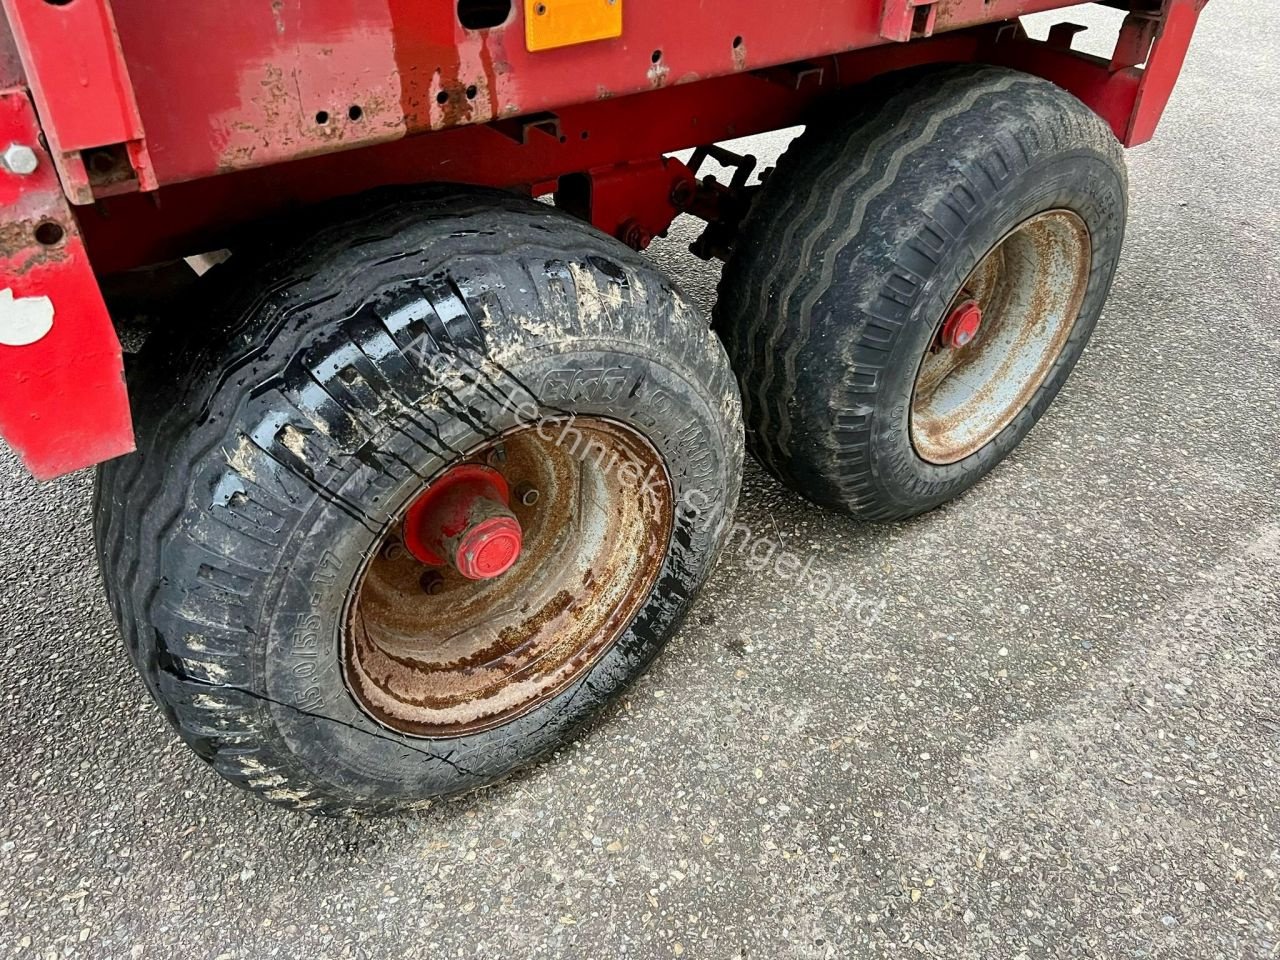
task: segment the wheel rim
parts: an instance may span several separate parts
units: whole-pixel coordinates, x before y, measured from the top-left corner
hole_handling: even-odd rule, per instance
[[[949,304],[920,363],[914,387],[910,419],[911,440],[919,457],[936,465],[954,463],[980,450],[1011,423],[1046,379],[1070,336],[1087,288],[1091,259],[1091,245],[1087,226],[1077,214],[1059,208],[1033,216],[1008,233],[979,263]]]
[[[673,491],[661,457],[647,440],[628,426],[600,418],[569,418],[520,427],[469,452],[463,463],[433,478],[378,543],[354,581],[343,619],[342,658],[346,685],[362,708],[384,726],[410,735],[437,738],[474,733],[509,721],[552,699],[595,663],[623,634],[651,592],[667,552],[673,519]],[[507,568],[475,579],[475,570],[423,562],[416,554],[439,560],[412,528],[422,504],[458,477],[457,470],[467,470],[467,481],[494,482],[485,492],[484,524],[491,524],[494,512],[514,518],[518,558]],[[498,535],[512,537],[510,526]]]

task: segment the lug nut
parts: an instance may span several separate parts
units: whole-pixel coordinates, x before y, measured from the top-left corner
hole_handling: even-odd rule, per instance
[[[38,156],[32,148],[23,144],[11,143],[0,156],[0,161],[10,173],[22,176],[29,175],[35,172],[39,163]]]
[[[505,463],[507,458],[507,454],[504,445],[499,445],[489,452],[486,459],[489,465],[495,467]]]
[[[536,504],[539,498],[540,494],[536,488],[526,482],[517,486],[514,492],[516,499],[524,506],[530,507]]]
[[[438,571],[432,570],[428,570],[422,574],[419,580],[420,586],[423,592],[429,595],[435,595],[440,593],[444,587],[444,580],[442,575]]]

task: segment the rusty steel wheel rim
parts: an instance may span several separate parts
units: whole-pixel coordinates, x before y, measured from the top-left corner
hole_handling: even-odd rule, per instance
[[[917,455],[925,461],[942,465],[957,462],[983,448],[1014,420],[1047,378],[1069,338],[1087,290],[1091,260],[1091,244],[1087,226],[1077,214],[1062,208],[1034,215],[1007,234],[979,263],[949,304],[920,363],[914,387],[910,417],[910,436]]]
[[[469,452],[466,458],[431,480],[371,552],[352,585],[343,619],[341,650],[346,685],[359,705],[383,726],[414,737],[445,738],[480,732],[510,721],[551,700],[600,659],[630,625],[654,587],[667,552],[673,524],[673,490],[661,456],[648,440],[629,427],[604,418],[567,418],[520,427]],[[511,545],[510,517],[518,523],[519,556],[509,568],[495,574],[510,558],[503,555],[479,573],[459,565],[426,564],[414,553],[430,555],[405,525],[436,483],[460,469],[486,483],[495,472],[501,479],[486,488],[491,497],[504,482],[510,497],[505,509],[486,500],[484,524],[492,525],[494,511],[503,514],[496,550],[503,554]]]

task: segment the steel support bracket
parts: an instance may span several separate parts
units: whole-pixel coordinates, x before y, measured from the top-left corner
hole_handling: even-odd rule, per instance
[[[0,433],[37,478],[46,479],[129,452],[135,448],[120,345],[85,250],[78,225],[59,183],[51,156],[42,144],[33,106],[24,90],[0,91],[0,144],[19,144],[31,150],[36,161],[27,173],[0,165]]]
[[[151,191],[159,187],[145,142],[143,128],[109,0],[76,0],[70,3],[54,3],[43,0],[0,0],[9,22],[50,151],[70,202],[79,205],[90,204],[97,197],[138,190]]]
[[[905,42],[918,37],[927,37],[932,35],[937,20],[937,9],[934,0],[885,0],[881,15],[880,34],[885,39],[900,42]]]
[[[686,190],[696,187],[696,180],[690,168],[675,158],[662,157],[657,159],[631,162],[593,169],[583,174],[563,177],[556,195],[557,205],[582,218],[637,250],[644,250],[655,236],[663,234],[681,211],[675,199]]]

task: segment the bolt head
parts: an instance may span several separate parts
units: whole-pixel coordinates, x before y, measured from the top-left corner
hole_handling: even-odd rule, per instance
[[[35,172],[38,166],[38,156],[32,148],[23,144],[12,143],[5,150],[0,159],[7,170],[16,175],[29,175]]]

